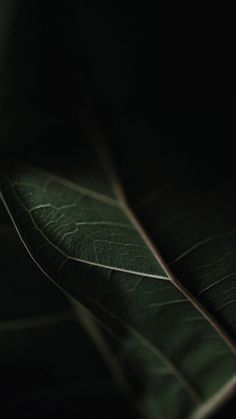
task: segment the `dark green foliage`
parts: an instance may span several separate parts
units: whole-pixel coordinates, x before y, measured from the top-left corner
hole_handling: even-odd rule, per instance
[[[1,153],[0,180],[1,199],[6,209],[0,208],[1,290],[0,298],[1,382],[1,417],[6,418],[111,418],[123,419],[140,416],[149,419],[176,419],[230,416],[235,386],[236,360],[235,260],[236,242],[235,158],[230,142],[231,59],[230,24],[217,34],[217,22],[225,20],[224,11],[205,5],[204,12],[159,4],[158,11],[136,5],[135,10],[118,2],[59,2],[55,5],[40,1],[3,1],[0,5],[0,138]],[[89,339],[79,324],[78,320],[88,329]],[[13,224],[27,249],[19,242]]]

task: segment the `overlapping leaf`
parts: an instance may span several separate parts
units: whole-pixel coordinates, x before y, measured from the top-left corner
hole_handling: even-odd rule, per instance
[[[167,226],[173,222],[170,207],[164,208],[164,203],[146,204],[144,210],[140,211],[140,216],[155,243],[156,248],[123,200],[100,191],[110,190],[110,178],[106,183],[103,173],[97,170],[93,187],[89,166],[87,170],[90,176],[88,181],[84,172],[80,179],[79,157],[76,168],[61,177],[43,170],[22,165],[6,166],[2,176],[1,187],[3,200],[25,244],[35,261],[47,275],[90,310],[117,342],[119,362],[124,369],[129,385],[137,383],[132,391],[136,391],[141,411],[149,418],[171,418],[187,417],[195,411],[203,415],[208,409],[209,400],[214,400],[213,405],[218,403],[217,393],[227,386],[232,387],[235,370],[235,348],[229,323],[234,321],[232,311],[227,311],[223,322],[217,315],[217,310],[222,310],[222,301],[216,300],[214,306],[206,293],[203,300],[198,296],[215,283],[214,271],[215,255],[210,256],[219,237],[215,234],[199,238],[182,229],[187,238],[182,250],[181,235]],[[202,265],[213,265],[213,270],[208,270],[205,276],[200,273],[199,288],[195,286],[197,279],[186,282],[179,274],[182,270],[172,273],[171,266],[183,259],[188,262],[185,274],[198,271]],[[217,256],[217,263],[221,263],[221,258],[231,257],[234,250],[231,233],[227,231],[224,244],[227,253]],[[234,274],[232,264],[220,265],[224,276],[230,278]],[[161,247],[165,237],[167,237],[163,255],[170,254],[164,263],[159,254],[159,236]],[[205,245],[215,245],[205,254],[201,247]],[[170,250],[179,243],[179,255]],[[180,216],[177,207],[176,213],[177,221]],[[201,235],[206,231],[203,224]],[[177,227],[181,230],[181,224],[177,223]],[[173,274],[178,273],[178,281]]]
[[[25,252],[13,227],[5,213],[0,205],[1,224],[0,229],[0,279],[1,283],[0,304],[0,382],[1,396],[0,417],[25,417],[26,414],[38,418],[54,416],[67,417],[74,417],[75,412],[83,412],[84,417],[91,417],[96,409],[102,409],[105,416],[111,415],[113,404],[117,405],[117,418],[121,408],[127,408],[117,392],[117,388],[112,382],[110,375],[85,332],[79,327],[74,314],[64,295],[57,290],[37,268]],[[91,407],[88,402],[92,397],[94,402]],[[89,363],[84,363],[84,356]]]

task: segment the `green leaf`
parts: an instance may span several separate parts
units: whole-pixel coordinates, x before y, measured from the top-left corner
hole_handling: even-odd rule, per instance
[[[26,413],[39,419],[47,417],[58,416],[62,418],[73,417],[75,412],[83,411],[83,418],[91,417],[99,410],[103,410],[103,417],[110,417],[114,407],[117,403],[117,418],[121,409],[127,409],[125,402],[119,395],[108,371],[84,330],[79,326],[71,307],[63,294],[53,286],[37,268],[25,252],[12,226],[5,219],[5,215],[0,206],[1,221],[5,220],[0,227],[0,251],[1,255],[0,270],[1,285],[0,302],[0,353],[1,397],[0,416],[5,417],[25,417]],[[93,399],[93,406],[88,402]]]
[[[199,141],[199,150],[191,150],[185,145],[185,151],[173,150],[169,153],[167,141],[167,146],[161,145],[159,149],[158,166],[156,162],[156,146],[149,143],[145,157],[148,161],[144,161],[142,147],[137,147],[132,171],[123,165],[121,169],[124,180],[129,187],[129,199],[138,217],[144,225],[153,242],[158,244],[158,248],[172,272],[181,282],[214,316],[228,334],[235,340],[236,336],[236,318],[235,314],[236,286],[236,264],[235,260],[236,238],[235,218],[236,214],[235,169],[226,151],[215,148],[213,157],[212,150],[204,149]],[[126,151],[126,159],[131,158],[131,151],[119,143],[119,153]],[[141,174],[138,168],[142,163],[145,167],[145,175]]]
[[[123,369],[128,384],[136,395],[138,408],[148,418],[169,418],[190,417],[202,418],[215,409],[231,393],[235,383],[236,348],[232,333],[233,311],[226,311],[224,316],[219,316],[218,311],[223,312],[221,296],[216,293],[213,301],[207,290],[214,287],[215,279],[214,269],[219,270],[218,274],[232,279],[234,274],[232,256],[235,246],[232,232],[225,232],[224,254],[218,249],[219,237],[214,231],[209,235],[203,212],[200,218],[193,217],[190,222],[192,228],[187,229],[181,218],[183,208],[189,211],[186,201],[187,190],[165,190],[154,202],[141,194],[141,200],[136,207],[137,217],[133,209],[128,205],[106,154],[102,151],[105,163],[99,170],[89,166],[87,158],[83,161],[83,157],[88,155],[94,161],[92,148],[88,152],[81,147],[80,156],[76,154],[76,165],[71,165],[59,175],[35,167],[19,164],[5,166],[1,182],[2,199],[26,247],[37,264],[52,280],[86,307],[105,330],[111,334],[118,348],[118,360]],[[223,291],[227,295],[226,281],[221,280]],[[203,202],[190,199],[191,205],[199,205]],[[115,194],[103,192],[110,189],[112,183]],[[211,223],[217,228],[216,217],[212,217]],[[178,206],[178,197],[185,199],[184,203]],[[234,298],[225,304],[233,307]],[[104,166],[108,169],[107,180],[104,174]],[[202,274],[200,268],[207,266],[207,271]],[[126,173],[126,185],[130,184]]]

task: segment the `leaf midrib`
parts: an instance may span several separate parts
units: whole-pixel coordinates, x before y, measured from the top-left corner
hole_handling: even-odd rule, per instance
[[[117,322],[128,330],[138,339],[142,341],[143,344],[150,349],[152,348],[152,352],[162,360],[169,368],[175,378],[180,382],[187,393],[195,403],[199,404],[200,397],[197,390],[193,387],[191,383],[185,378],[180,370],[172,364],[171,360],[168,359],[161,350],[154,346],[152,342],[151,342],[145,338],[137,331],[132,327],[130,327],[124,322],[103,307],[101,305],[100,307],[110,318],[114,318]],[[63,290],[63,288],[55,282],[53,278],[37,261],[32,254],[19,229],[17,224],[14,219],[8,207],[4,198],[0,191],[0,196],[5,207],[18,233],[21,240],[30,256],[43,273],[60,289]],[[65,289],[68,290],[68,285],[69,284],[65,283]],[[83,297],[89,301],[89,298],[83,296]],[[60,252],[60,249],[55,249]],[[110,328],[106,326],[107,330]],[[94,304],[93,300],[90,301]],[[24,210],[25,208],[24,204],[23,206]],[[42,234],[40,230],[38,231]],[[103,323],[100,321],[101,325]]]
[[[95,143],[94,145],[97,151],[108,177],[111,181],[115,195],[117,196],[117,199],[130,222],[140,235],[160,266],[161,266],[163,270],[174,287],[178,289],[185,297],[203,316],[207,320],[217,333],[225,342],[232,352],[236,355],[236,344],[229,334],[227,332],[203,304],[187,289],[175,275],[164,259],[154,243],[148,235],[144,227],[140,222],[129,204],[115,167],[108,149],[103,141],[101,139],[99,144]]]
[[[229,334],[227,332],[204,305],[188,290],[174,274],[170,267],[167,264],[158,250],[155,245],[148,236],[142,225],[141,225],[133,212],[126,202],[125,200],[123,207],[126,213],[130,220],[133,224],[136,229],[141,235],[149,249],[167,276],[170,281],[184,296],[203,316],[210,324],[218,334],[225,342],[232,352],[236,355],[236,344]]]
[[[139,233],[152,253],[167,275],[166,279],[170,280],[175,287],[181,291],[181,292],[186,298],[205,318],[211,325],[230,348],[234,354],[236,351],[236,345],[213,316],[208,312],[207,308],[202,305],[176,278],[152,242],[146,232],[144,228],[140,223],[132,209],[130,207],[123,192],[123,190],[117,176],[114,189],[118,197],[118,201],[111,199],[113,202],[117,202],[117,206],[121,206],[131,223]],[[60,177],[60,183],[66,186],[70,185],[71,189],[81,192],[77,186],[77,185],[70,181],[68,184],[66,179]],[[1,193],[2,199],[23,242],[32,258],[31,253],[24,241],[12,217],[5,201]],[[95,196],[92,190],[86,188],[86,194],[96,199]],[[129,331],[137,337],[143,338],[135,329]],[[110,198],[103,194],[98,194],[100,199],[101,195],[104,203],[104,198],[110,200]],[[153,344],[144,338],[148,347],[153,346]],[[58,181],[58,176],[49,174],[54,180]],[[37,262],[33,258],[36,263],[45,274],[48,275]],[[101,267],[114,270],[114,268],[101,265]],[[91,264],[90,262],[81,260],[81,262]],[[39,169],[44,173],[47,172],[43,169]],[[40,233],[43,234],[39,227],[37,226]],[[114,178],[114,173],[111,177],[112,181]],[[159,353],[159,349],[155,348],[157,353]],[[130,325],[124,324],[125,328]],[[56,250],[62,252],[58,247]],[[143,276],[147,274],[138,273]],[[109,316],[114,314],[108,312]],[[177,374],[173,373],[177,379]],[[45,238],[48,242],[48,239],[45,235]],[[178,374],[182,374],[180,370]],[[172,361],[167,360],[168,363]],[[116,320],[120,322],[120,319]],[[50,244],[54,246],[53,243]],[[34,168],[34,170],[38,170]],[[10,186],[11,182],[9,182]]]
[[[70,256],[48,239],[48,238],[39,228],[27,207],[26,207],[13,187],[9,178],[9,184],[11,187],[13,192],[21,205],[30,216],[34,225],[47,242],[52,246],[66,258],[63,264],[68,260],[75,260],[75,261],[107,269],[117,270],[117,271],[140,275],[144,277],[149,277],[154,279],[169,280],[185,297],[205,318],[224,341],[234,354],[236,354],[236,344],[228,333],[203,304],[199,302],[197,298],[176,278],[173,272],[163,258],[156,246],[149,237],[143,226],[139,221],[129,204],[118,176],[110,155],[103,143],[101,150],[96,144],[96,148],[102,164],[112,185],[116,200],[111,198],[112,203],[110,202],[110,198],[103,194],[97,193],[90,189],[81,187],[86,190],[86,195],[96,199],[104,201],[108,198],[107,205],[116,203],[123,211],[136,231],[142,238],[144,242],[151,252],[158,263],[166,274],[166,277],[139,272],[124,270],[110,266],[103,265],[96,262],[92,262]],[[47,175],[58,183],[62,184],[76,190],[81,193],[81,188],[76,184],[63,178],[49,172],[41,168],[36,168],[24,163],[23,166],[29,168],[35,172],[40,172]],[[5,201],[1,193],[2,200]]]

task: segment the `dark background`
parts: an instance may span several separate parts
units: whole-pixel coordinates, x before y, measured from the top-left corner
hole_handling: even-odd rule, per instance
[[[6,129],[3,136],[16,136],[18,141],[26,140],[28,128],[34,130],[33,124],[38,125],[33,137],[45,141],[48,136],[51,142],[66,139],[75,142],[78,138],[77,131],[78,109],[88,95],[95,105],[96,113],[109,139],[122,136],[129,131],[129,141],[153,140],[166,143],[171,147],[203,148],[212,154],[226,153],[222,143],[229,145],[232,140],[233,115],[233,8],[229,5],[217,5],[212,1],[172,5],[168,2],[148,2],[135,6],[123,1],[58,1],[54,3],[43,1],[15,1],[3,2],[3,21],[8,16],[1,55],[1,113]],[[13,121],[18,133],[12,132],[12,124],[8,124],[9,120]],[[65,132],[61,132],[60,124],[64,126]]]
[[[189,166],[207,167],[216,176],[234,171],[235,163],[234,145],[233,48],[233,7],[222,3],[218,5],[213,1],[180,3],[160,2],[144,2],[139,5],[121,1],[63,1],[51,2],[40,0],[5,0],[1,2],[0,15],[1,32],[0,53],[0,137],[2,156],[19,154],[25,159],[30,154],[53,154],[53,150],[78,146],[81,134],[81,110],[98,120],[105,136],[111,144],[126,144],[129,150],[145,142],[143,158],[147,160],[148,149],[155,145],[156,151],[160,148],[171,155],[173,150],[188,155]]]

